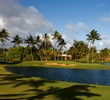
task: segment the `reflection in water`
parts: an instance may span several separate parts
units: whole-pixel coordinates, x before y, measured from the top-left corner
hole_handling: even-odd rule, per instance
[[[24,67],[26,66],[22,67],[24,66],[20,67],[15,67],[7,66],[6,68],[7,70],[17,74],[22,74],[28,76],[34,76],[43,78],[51,80],[57,80],[71,82],[85,83],[92,84],[108,85],[110,86],[110,70],[92,70],[76,69],[70,69],[62,68],[64,69],[60,68],[53,68],[37,67]]]

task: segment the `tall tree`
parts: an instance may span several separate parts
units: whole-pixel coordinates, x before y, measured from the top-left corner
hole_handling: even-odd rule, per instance
[[[44,59],[47,60],[47,55],[46,57],[47,53],[47,50],[52,46],[50,40],[50,36],[46,33],[45,33],[42,38],[43,38],[43,41],[41,47],[44,55]]]
[[[99,51],[101,52],[99,53],[101,60],[102,58],[102,62],[103,64],[105,60],[108,56],[109,57],[110,50],[107,48],[105,48]]]
[[[31,35],[26,37],[28,38],[24,40],[26,41],[23,43],[27,43],[31,50],[31,60],[35,59],[33,57],[33,52],[32,48],[33,48],[35,44],[35,40],[33,36]]]
[[[35,40],[35,44],[36,43],[39,56],[40,60],[42,60],[41,52],[40,48],[42,41],[39,35],[37,35]]]
[[[27,43],[29,47],[33,47],[35,44],[35,40],[33,36],[31,35],[26,37],[28,38],[26,39],[25,39],[24,43]]]
[[[57,45],[57,44],[59,40],[58,40],[61,35],[60,34],[58,31],[55,31],[53,36],[52,40],[54,40],[54,46],[53,44],[54,54],[54,60],[56,60],[56,51],[57,47],[56,49]]]
[[[13,39],[14,40],[10,42],[14,43],[14,47],[18,46],[19,47],[22,42],[23,44],[21,37],[18,36],[20,35],[14,35],[16,36],[12,37]]]
[[[96,30],[93,30],[89,33],[91,34],[86,34],[88,42],[91,42],[89,43],[93,46],[91,47],[94,48],[94,42],[97,40],[101,40],[99,32],[98,34]],[[94,49],[92,49],[92,62],[93,64],[94,54]]]
[[[39,35],[37,35],[35,41],[36,44],[38,49],[39,49],[42,42],[42,41]]]
[[[88,45],[82,41],[78,41],[74,40],[74,42],[73,46],[75,50],[75,59],[80,59],[85,57],[86,55],[87,50],[88,52]]]
[[[63,53],[62,52],[64,46],[66,49],[66,45],[65,47],[66,43],[65,40],[61,37],[63,36],[59,34],[57,41],[58,45],[57,44],[58,50],[58,61],[59,59],[59,53]]]
[[[59,46],[61,51],[63,50],[63,47],[67,48],[66,47],[66,45],[65,47],[66,43],[65,40],[62,38],[60,38],[58,46]]]
[[[4,47],[7,39],[8,41],[9,39],[9,35],[8,31],[4,28],[0,30],[0,41],[2,44],[2,58],[4,59],[6,55],[5,51],[7,50],[5,49],[4,48]]]
[[[8,31],[4,28],[0,30],[0,40],[2,44],[2,48],[4,51],[4,47],[6,40],[9,40],[9,35]]]
[[[45,51],[47,48],[47,43],[48,43],[50,38],[48,34],[46,32],[43,36],[43,40],[45,44]]]

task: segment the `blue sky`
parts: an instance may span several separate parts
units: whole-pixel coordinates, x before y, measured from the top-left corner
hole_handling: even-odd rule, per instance
[[[110,39],[109,34],[110,30],[109,25],[110,27],[110,0],[7,0],[9,1],[4,0],[0,0],[1,1],[0,10],[0,27],[6,27],[10,32],[12,36],[16,34],[22,35],[20,36],[24,38],[28,35],[31,34],[35,35],[47,33],[51,34],[52,33],[56,30],[60,32],[63,36],[67,43],[67,47],[69,48],[73,43],[74,38],[75,39],[78,40],[82,40],[86,42],[86,34],[89,34],[92,29],[95,29],[101,36],[102,40],[95,43],[97,49],[101,49],[106,47],[110,48]],[[6,3],[7,7],[2,5],[5,5]]]

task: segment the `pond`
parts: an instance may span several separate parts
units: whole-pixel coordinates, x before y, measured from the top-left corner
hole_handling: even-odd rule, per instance
[[[45,79],[54,80],[62,81],[71,82],[83,83],[92,84],[97,84],[110,86],[110,70],[92,70],[88,69],[90,70],[80,69],[76,69],[60,68],[54,68],[38,67],[24,67],[26,66],[22,67],[24,66],[20,67],[8,66],[6,68],[7,70],[17,74],[21,74],[27,76],[31,76],[40,77]]]

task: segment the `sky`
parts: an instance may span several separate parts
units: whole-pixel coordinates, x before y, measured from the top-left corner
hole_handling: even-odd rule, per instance
[[[87,42],[87,38],[86,34],[89,34],[94,28],[101,36],[102,40],[98,41],[95,42],[95,45],[98,50],[100,50],[106,47],[110,49],[110,34],[109,36],[110,28],[110,0],[0,0],[0,29],[5,27],[8,31],[10,35],[10,42],[14,36],[18,34],[24,40],[27,36],[31,35],[35,36],[47,33],[50,34],[54,34],[54,31],[58,31],[63,37],[67,43],[67,49],[74,44],[73,40],[82,41]],[[9,42],[7,42],[6,46],[8,47],[13,46],[13,44]]]

